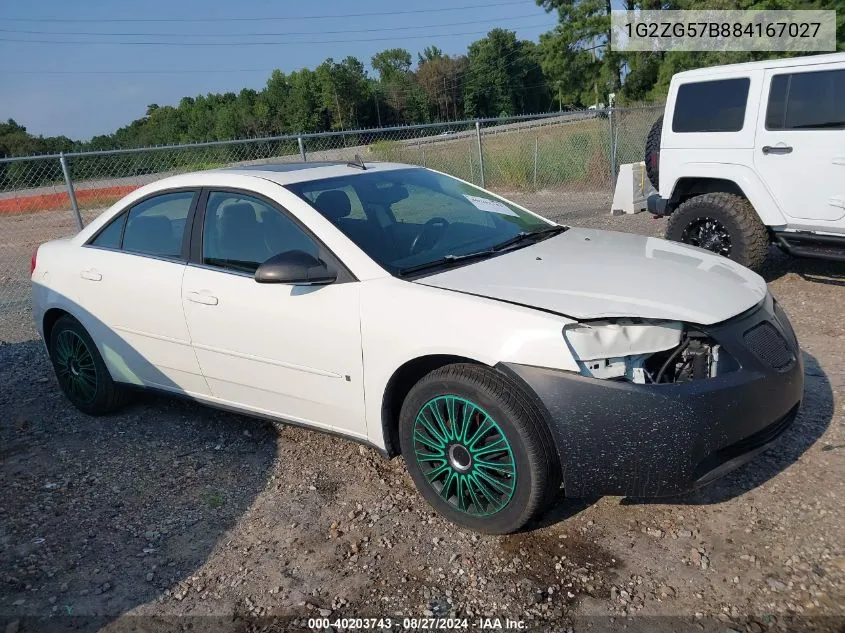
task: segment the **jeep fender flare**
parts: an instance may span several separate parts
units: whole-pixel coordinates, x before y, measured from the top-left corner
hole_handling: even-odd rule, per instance
[[[733,182],[748,200],[764,225],[771,228],[785,226],[788,221],[771,193],[757,175],[753,169],[741,164],[695,162],[687,163],[672,171],[676,173],[682,173],[684,177],[675,179],[670,188],[672,192],[670,199],[674,202],[678,201],[677,195],[678,182],[682,180],[711,180],[715,179]]]

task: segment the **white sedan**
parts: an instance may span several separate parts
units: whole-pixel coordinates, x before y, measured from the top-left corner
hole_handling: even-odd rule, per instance
[[[420,492],[442,514],[460,525],[495,534],[517,530],[551,503],[562,487],[567,496],[676,494],[713,480],[766,448],[794,419],[803,393],[802,359],[790,324],[759,276],[727,259],[693,247],[640,236],[558,226],[495,194],[444,174],[407,165],[356,162],[267,165],[200,172],[166,178],[132,192],[74,237],[40,245],[32,261],[33,313],[64,394],[82,411],[95,416],[115,410],[133,387],[186,395],[203,403],[332,432],[374,446],[390,458],[401,453]]]

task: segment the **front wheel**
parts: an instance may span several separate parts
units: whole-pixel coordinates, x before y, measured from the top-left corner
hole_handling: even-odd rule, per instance
[[[411,476],[420,492],[438,512],[453,522],[480,532],[503,535],[518,530],[547,507],[559,489],[561,472],[556,450],[542,414],[522,390],[492,369],[468,364],[456,364],[437,369],[426,376],[412,388],[402,407],[400,415],[400,439],[403,456]]]
[[[708,250],[729,258],[753,270],[761,270],[768,253],[769,239],[768,232],[749,201],[738,195],[719,192],[715,192],[692,197],[679,206],[670,216],[666,235],[667,239],[685,243]]]

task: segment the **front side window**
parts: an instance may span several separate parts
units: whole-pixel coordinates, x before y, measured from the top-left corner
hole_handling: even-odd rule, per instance
[[[411,168],[383,171],[367,171],[353,175],[291,184],[286,187],[304,199],[361,248],[371,258],[393,274],[445,258],[472,254],[497,247],[523,234],[550,229],[549,224],[515,205],[497,198],[488,192],[451,177],[420,168]]]
[[[193,191],[162,194],[147,199],[130,208],[123,236],[122,249],[130,252],[168,258],[180,258],[186,223],[194,195]]]
[[[672,127],[673,132],[685,133],[700,132],[739,132],[743,127],[750,82],[749,78],[733,78],[730,79],[689,83],[681,85],[678,90],[674,108]]]
[[[845,69],[841,70],[818,71],[775,75],[772,79],[766,113],[766,130],[777,130],[845,129]]]
[[[204,264],[237,272],[254,273],[260,265],[275,255],[292,250],[301,250],[318,258],[320,250],[313,240],[286,215],[258,198],[235,192],[211,192],[208,197],[203,228],[202,256]]]

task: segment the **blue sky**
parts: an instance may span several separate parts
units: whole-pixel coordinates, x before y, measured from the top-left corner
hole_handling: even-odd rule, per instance
[[[289,71],[317,65],[328,57],[356,56],[369,67],[369,58],[385,48],[404,47],[414,54],[433,43],[449,54],[463,53],[467,45],[498,25],[516,31],[519,38],[534,40],[554,26],[556,15],[547,13],[532,0],[429,0],[425,3],[408,0],[317,0],[310,2],[255,0],[148,0],[142,4],[114,0],[41,0],[5,2],[0,5],[0,120],[12,118],[35,134],[66,135],[80,140],[111,131],[143,115],[148,103],[175,105],[182,96],[262,87],[273,68]],[[170,42],[177,45],[129,45],[116,42]],[[226,46],[184,46],[188,43],[240,43]],[[269,42],[273,45],[246,45],[242,42]]]

